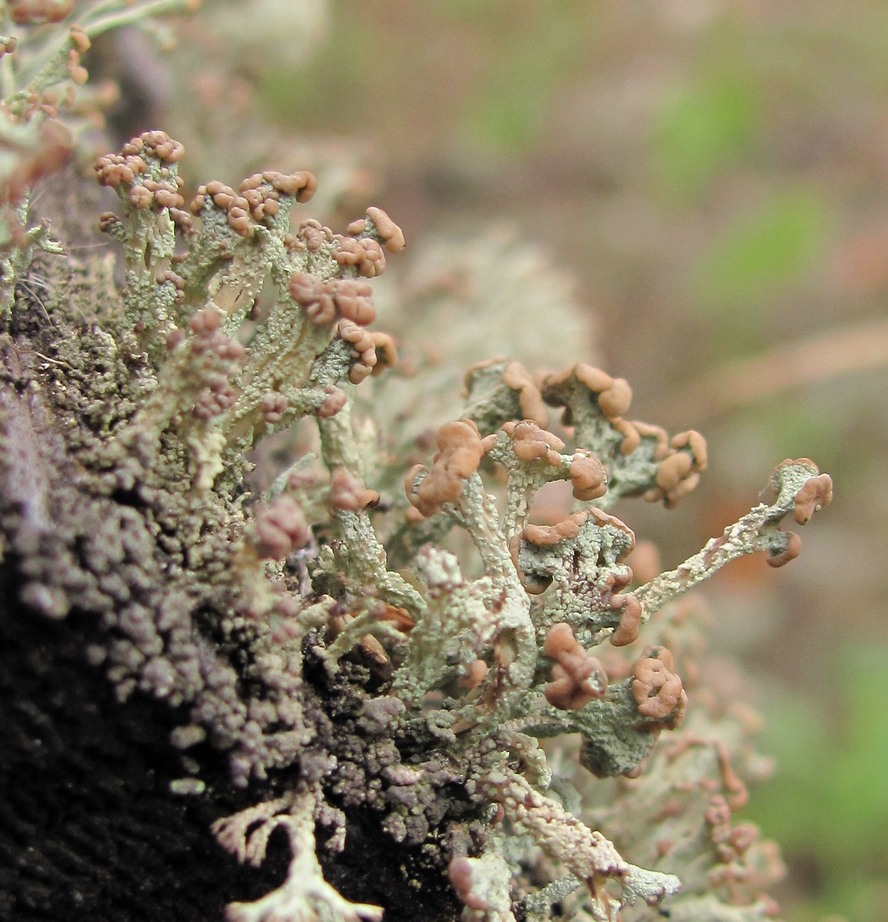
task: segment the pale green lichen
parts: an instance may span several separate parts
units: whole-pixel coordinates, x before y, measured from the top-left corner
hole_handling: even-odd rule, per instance
[[[153,130],[97,162],[98,179],[117,193],[123,213],[102,215],[101,226],[122,247],[124,284],[118,296],[98,260],[83,276],[96,302],[108,299],[88,322],[66,311],[58,284],[46,301],[77,336],[52,340],[58,329],[32,316],[23,275],[42,230],[13,245],[3,271],[8,296],[20,294],[7,323],[51,353],[31,353],[32,405],[3,389],[3,437],[12,444],[39,414],[55,418],[65,450],[27,443],[5,463],[4,534],[22,562],[22,598],[34,611],[59,619],[73,609],[98,615],[100,639],[90,645],[90,661],[104,668],[122,702],[138,691],[174,708],[182,721],[170,738],[187,771],[171,787],[176,796],[210,796],[196,752],[205,743],[227,754],[231,784],[244,789],[275,775],[274,795],[214,823],[215,837],[242,862],[259,865],[275,828],[286,832],[292,857],[285,883],[256,902],[230,905],[231,922],[380,919],[379,905],[345,899],[325,878],[321,860],[344,849],[350,812],[372,817],[388,848],[421,848],[439,881],[448,875],[465,920],[488,922],[545,918],[566,900],[580,920],[631,919],[668,897],[674,919],[763,919],[770,910],[751,873],[751,837],[730,824],[742,784],[733,773],[723,729],[694,715],[695,736],[675,734],[683,748],[664,755],[657,737],[681,724],[689,700],[678,674],[686,652],[668,614],[651,617],[732,559],[763,549],[777,565],[798,553],[798,539],[780,527],[788,515],[801,525],[832,497],[830,481],[807,459],[783,462],[773,474],[774,502],[759,505],[677,568],[636,585],[631,564],[635,533],[610,511],[618,500],[638,497],[670,507],[693,489],[706,465],[706,443],[696,431],[675,435],[629,418],[629,384],[583,362],[539,377],[509,359],[487,362],[468,371],[463,416],[443,425],[432,443],[378,431],[356,389],[370,373],[395,360],[391,338],[367,329],[376,317],[367,283],[404,244],[399,229],[376,207],[339,235],[297,211],[315,190],[311,173],[255,173],[235,190],[217,181],[201,186],[187,210],[177,167],[182,145]],[[578,761],[598,778],[643,774],[624,812],[597,809],[594,827],[578,815],[570,782],[554,772],[540,740],[568,734],[578,736]],[[272,433],[290,431],[301,422],[315,423],[307,448],[263,496],[249,497],[247,450]],[[97,4],[83,21],[85,34],[171,4]],[[619,837],[644,854],[648,869],[630,863],[604,834],[636,809],[649,828]],[[673,852],[662,843],[680,793],[697,826]],[[56,40],[32,80],[56,79],[61,44]],[[555,680],[583,687],[579,695],[552,693]],[[641,633],[654,645],[619,658]],[[644,759],[657,765],[657,777],[645,788]],[[321,848],[315,841],[316,823],[331,830]],[[59,458],[76,460],[73,478]],[[40,489],[25,503],[28,482]]]
[[[240,861],[257,866],[262,863],[270,836],[277,829],[283,829],[288,837],[292,857],[285,882],[277,889],[254,903],[234,903],[229,906],[227,916],[229,922],[268,922],[282,918],[298,922],[324,922],[328,920],[367,920],[377,922],[384,916],[379,906],[349,902],[326,882],[315,854],[315,822],[320,798],[318,794],[291,792],[277,800],[264,803],[214,823],[213,831],[220,843],[236,854]]]
[[[196,7],[200,0],[94,0],[76,5],[72,2],[45,3],[22,1],[0,3],[0,91],[3,101],[0,112],[0,313],[7,314],[14,301],[15,284],[24,278],[37,252],[60,253],[60,244],[50,236],[49,228],[41,223],[31,224],[30,196],[35,183],[62,167],[73,154],[76,135],[101,106],[92,90],[84,86],[89,76],[81,61],[92,40],[105,33],[155,17]],[[63,22],[73,12],[77,19]]]

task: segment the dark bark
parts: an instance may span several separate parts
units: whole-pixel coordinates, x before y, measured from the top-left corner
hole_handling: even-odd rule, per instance
[[[237,806],[230,794],[174,798],[168,784],[183,773],[168,742],[169,718],[153,703],[137,696],[123,706],[117,703],[104,676],[85,661],[83,615],[52,622],[16,603],[17,586],[11,563],[3,568],[3,610],[0,619],[0,725],[3,742],[0,776],[0,919],[11,922],[88,919],[97,922],[205,922],[222,919],[226,901],[257,898],[281,880],[287,861],[286,848],[274,848],[260,871],[240,866],[217,846],[208,828],[214,818]]]
[[[216,844],[209,828],[213,820],[250,804],[257,792],[233,792],[220,772],[219,783],[201,797],[173,797],[168,783],[182,774],[179,757],[169,746],[170,717],[159,705],[137,695],[123,706],[116,701],[104,676],[84,660],[84,641],[89,634],[88,617],[78,613],[60,621],[49,620],[16,602],[18,587],[13,565],[2,567],[3,608],[0,614],[0,795],[0,921],[5,922],[106,922],[215,922],[223,919],[226,902],[257,899],[283,881],[289,857],[283,835],[275,834],[262,868],[242,867]],[[398,850],[381,837],[373,815],[350,817],[346,851],[325,863],[327,878],[351,899],[387,906],[386,922],[446,922],[459,912],[437,868],[422,859],[421,850]],[[411,878],[423,881],[421,890],[405,888],[404,864]]]

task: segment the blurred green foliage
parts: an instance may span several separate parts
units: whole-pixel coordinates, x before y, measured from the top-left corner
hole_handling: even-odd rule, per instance
[[[715,308],[729,311],[743,306],[745,312],[755,312],[764,297],[782,294],[804,280],[808,272],[822,256],[829,225],[827,209],[816,189],[800,187],[776,190],[763,201],[733,216],[732,220],[702,253],[696,268],[697,306],[704,309]],[[751,318],[747,315],[743,323],[748,324]]]
[[[753,85],[733,74],[691,84],[664,101],[655,119],[651,147],[651,153],[655,174],[671,195],[690,201],[698,198],[729,164],[741,162],[745,153],[750,150],[759,134],[761,117],[759,101]]]
[[[764,743],[779,765],[776,778],[755,795],[751,814],[764,830],[783,844],[792,858],[790,866],[816,868],[820,893],[818,909],[872,922],[884,919],[884,881],[888,880],[888,779],[885,760],[888,755],[888,728],[883,701],[888,645],[850,641],[838,649],[830,673],[824,675],[817,694],[778,693],[771,699]]]
[[[548,124],[548,116],[555,104],[554,95],[578,59],[583,43],[583,21],[577,17],[576,5],[572,4],[573,12],[561,17],[546,17],[541,20],[539,29],[529,32],[523,29],[500,45],[495,56],[485,62],[484,74],[473,89],[463,114],[461,131],[467,143],[495,155],[516,155],[529,150],[544,137]]]

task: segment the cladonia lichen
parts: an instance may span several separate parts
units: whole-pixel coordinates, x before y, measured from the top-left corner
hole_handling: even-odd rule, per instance
[[[160,131],[148,131],[97,162],[96,176],[119,200],[98,222],[120,249],[116,270],[100,258],[40,257],[35,265],[44,281],[39,307],[26,280],[36,234],[29,230],[2,265],[8,296],[3,347],[6,370],[1,395],[4,551],[16,561],[21,599],[39,616],[61,620],[73,610],[91,617],[87,660],[105,673],[122,703],[138,693],[176,715],[169,745],[183,753],[177,796],[207,797],[213,754],[224,753],[229,785],[256,794],[250,806],[214,821],[211,834],[239,861],[259,866],[274,829],[285,832],[292,857],[284,884],[256,901],[230,904],[231,921],[380,919],[385,908],[339,891],[325,878],[358,818],[393,849],[424,857],[424,875],[450,890],[439,916],[491,922],[546,918],[568,906],[578,920],[630,919],[663,902],[674,919],[761,919],[774,909],[762,893],[770,880],[754,830],[730,820],[746,791],[731,762],[745,750],[736,722],[694,700],[681,676],[696,656],[673,603],[699,582],[740,555],[763,551],[775,566],[798,554],[799,538],[783,527],[788,518],[803,526],[831,497],[831,481],[808,459],[784,461],[771,476],[772,495],[673,571],[636,578],[630,499],[673,505],[693,490],[707,463],[704,437],[632,420],[630,385],[587,363],[540,375],[510,360],[492,360],[467,371],[463,417],[446,421],[407,458],[389,455],[390,434],[374,429],[371,374],[398,372],[394,339],[375,329],[370,283],[405,244],[399,227],[378,207],[336,233],[304,213],[317,181],[310,173],[257,172],[235,188],[210,180],[188,198],[177,170],[183,147]],[[576,739],[578,761],[590,778],[633,778],[592,826],[576,798],[564,757],[543,744],[552,737]],[[255,490],[246,454],[274,433],[295,431],[300,445],[268,491]]]

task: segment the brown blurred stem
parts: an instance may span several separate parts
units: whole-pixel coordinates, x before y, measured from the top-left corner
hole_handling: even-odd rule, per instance
[[[847,374],[888,365],[888,319],[881,318],[873,322],[824,331],[789,345],[777,347],[760,354],[731,362],[703,375],[688,385],[669,394],[668,404],[653,410],[662,417],[669,417],[669,407],[681,407],[683,416],[698,425],[701,420],[709,420],[753,402],[807,385],[820,383]]]

